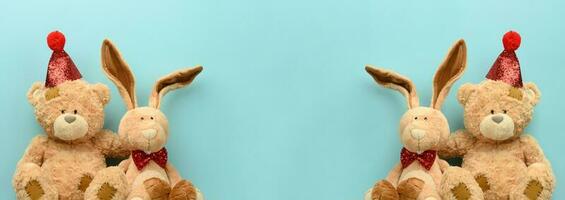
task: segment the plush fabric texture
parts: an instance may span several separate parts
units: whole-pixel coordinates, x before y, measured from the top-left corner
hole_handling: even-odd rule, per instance
[[[17,199],[74,199],[95,198],[103,183],[116,190],[110,195],[115,198],[124,197],[125,182],[119,182],[119,174],[114,170],[105,171],[106,167],[106,157],[125,157],[129,154],[121,145],[118,135],[103,129],[104,116],[103,107],[109,100],[109,91],[106,86],[99,84],[90,84],[81,80],[75,80],[62,83],[52,88],[46,88],[43,83],[35,83],[31,88],[28,94],[28,99],[34,107],[37,120],[44,129],[45,135],[36,136],[31,142],[17,166],[13,181]],[[82,131],[77,138],[73,131]],[[85,191],[91,191],[91,196],[85,196]],[[85,123],[77,123],[81,119]],[[61,136],[60,132],[65,132]]]
[[[541,94],[534,83],[526,83],[523,88],[516,88],[502,81],[486,80],[478,84],[464,84],[458,92],[458,100],[464,107],[464,119],[465,129],[459,130],[454,133],[440,150],[440,155],[446,157],[463,157],[463,163],[461,167],[451,167],[445,174],[441,188],[441,192],[444,199],[466,199],[457,197],[463,195],[454,193],[456,187],[463,188],[468,191],[469,199],[551,199],[551,194],[555,185],[555,179],[549,162],[534,138],[524,133],[525,128],[531,120],[534,106],[538,103]]]
[[[460,78],[466,67],[466,46],[464,40],[459,40],[452,46],[443,62],[437,69],[433,82],[433,93],[430,107],[421,107],[418,98],[415,87],[411,80],[399,74],[388,70],[367,66],[366,70],[378,84],[398,91],[405,96],[409,108],[399,121],[399,135],[404,147],[400,156],[401,162],[392,169],[386,179],[378,182],[365,194],[365,200],[394,200],[399,199],[440,200],[438,191],[443,173],[448,165],[446,161],[437,158],[437,151],[448,138],[450,130],[447,120],[440,109],[453,83]]]
[[[134,153],[128,159],[121,162],[120,166],[127,180],[129,191],[126,199],[174,199],[203,199],[202,195],[190,182],[183,180],[179,173],[167,159],[167,153],[164,147],[169,135],[168,121],[165,115],[159,110],[161,100],[167,92],[189,85],[202,70],[201,66],[179,70],[163,77],[157,81],[149,98],[149,106],[138,108],[135,94],[135,77],[119,51],[111,41],[105,40],[102,45],[102,68],[110,80],[115,83],[121,95],[128,110],[121,119],[118,132],[123,145]]]

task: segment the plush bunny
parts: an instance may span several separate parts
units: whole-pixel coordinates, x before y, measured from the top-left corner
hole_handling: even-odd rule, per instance
[[[459,79],[466,67],[466,46],[464,40],[459,40],[453,46],[445,59],[436,72],[433,83],[433,93],[430,107],[419,106],[419,99],[413,82],[404,76],[388,70],[367,66],[366,70],[374,79],[377,83],[385,87],[397,90],[406,97],[408,104],[408,110],[400,120],[399,134],[404,147],[401,152],[400,161],[389,173],[386,179],[378,182],[365,194],[365,200],[414,199],[424,200],[441,199],[437,191],[442,178],[443,170],[449,166],[446,161],[439,159],[436,152],[441,144],[448,138],[450,131],[447,119],[441,111],[441,107],[455,81]]]
[[[173,200],[180,199],[202,200],[204,196],[188,181],[182,179],[179,173],[167,159],[167,152],[164,146],[169,135],[168,122],[166,116],[160,111],[161,99],[167,92],[190,84],[203,68],[199,66],[180,70],[163,77],[156,82],[149,99],[149,107],[138,107],[136,97],[134,76],[126,62],[122,58],[120,52],[110,40],[104,40],[102,47],[102,67],[108,77],[117,87],[128,110],[121,120],[118,132],[123,144],[132,150],[132,155],[126,160],[119,164],[125,171],[128,182],[131,188],[128,199],[169,199]]]

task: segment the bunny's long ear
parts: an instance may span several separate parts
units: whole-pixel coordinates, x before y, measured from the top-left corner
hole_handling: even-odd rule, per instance
[[[166,93],[172,90],[177,89],[189,85],[195,78],[203,69],[203,66],[195,66],[197,67],[183,69],[172,73],[163,77],[156,82],[149,100],[149,106],[155,108],[160,108],[161,99]]]
[[[365,69],[372,76],[376,82],[384,87],[394,89],[400,92],[406,97],[408,106],[409,109],[419,107],[419,99],[416,90],[415,86],[411,80],[395,72],[367,65]]]
[[[106,39],[103,42],[101,50],[102,67],[107,76],[118,88],[119,92],[123,99],[126,106],[129,110],[133,109],[137,107],[137,103],[135,89],[135,78],[128,65],[123,58],[121,54],[114,44],[110,40]]]
[[[431,104],[431,107],[435,109],[440,110],[451,88],[455,81],[459,79],[462,75],[466,68],[467,52],[466,45],[464,40],[460,39],[452,46],[442,64],[438,68],[434,77],[433,84],[433,92]]]

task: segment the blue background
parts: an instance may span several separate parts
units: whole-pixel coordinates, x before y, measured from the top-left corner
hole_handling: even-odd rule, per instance
[[[565,58],[563,48],[565,44],[565,1],[468,1],[452,0],[427,2],[421,1],[334,0],[326,1],[287,0],[283,1],[244,0],[240,1],[211,0],[150,3],[110,0],[85,2],[48,0],[44,1],[0,1],[0,85],[3,89],[0,101],[2,135],[0,177],[0,193],[13,198],[11,178],[17,163],[31,138],[42,131],[35,121],[32,108],[27,101],[26,92],[34,81],[44,81],[47,63],[51,53],[46,44],[46,34],[58,28],[67,36],[66,48],[88,82],[103,82],[111,88],[113,98],[106,110],[106,127],[116,130],[119,120],[125,109],[114,85],[104,76],[100,67],[100,46],[103,38],[111,38],[118,46],[134,71],[138,81],[137,89],[141,104],[145,104],[154,80],[178,68],[202,64],[206,69],[189,88],[172,92],[166,98],[162,109],[170,119],[171,135],[168,146],[172,161],[185,177],[193,181],[209,200],[362,199],[365,191],[378,179],[383,178],[397,161],[400,145],[397,133],[398,120],[405,109],[404,99],[396,92],[378,87],[363,69],[369,63],[393,69],[413,79],[418,88],[423,105],[429,103],[433,73],[451,45],[457,38],[465,38],[468,46],[468,69],[449,97],[444,108],[453,130],[462,127],[462,110],[455,99],[455,91],[464,82],[479,83],[502,49],[501,37],[507,30],[516,29],[522,36],[522,46],[517,52],[522,65],[524,80],[537,83],[543,95],[532,122],[527,130],[536,137],[551,161],[559,182],[565,179],[563,129]],[[565,199],[565,191],[559,183],[553,199]]]

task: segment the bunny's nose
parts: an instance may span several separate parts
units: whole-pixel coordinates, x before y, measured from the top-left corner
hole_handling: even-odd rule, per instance
[[[419,129],[412,129],[410,133],[411,133],[411,137],[414,139],[419,140],[425,137],[426,135],[426,131]]]
[[[73,115],[68,115],[64,117],[64,120],[69,124],[73,123],[76,119],[77,118]]]
[[[148,129],[143,131],[142,132],[143,136],[147,139],[151,139],[155,137],[157,133],[158,132],[154,129]]]

